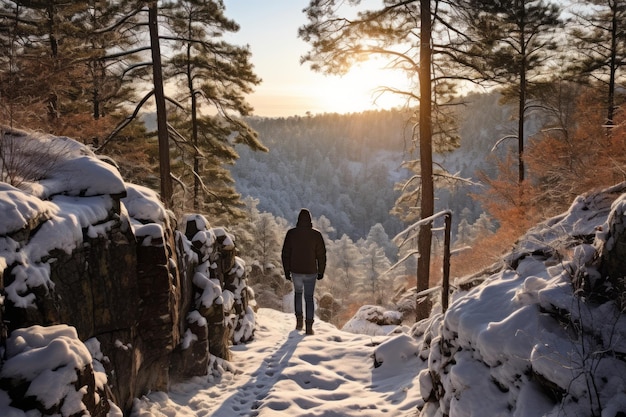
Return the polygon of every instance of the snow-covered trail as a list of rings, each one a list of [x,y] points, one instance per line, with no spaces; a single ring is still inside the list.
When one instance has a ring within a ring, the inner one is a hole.
[[[257,315],[257,329],[253,343],[232,347],[234,372],[225,372],[220,378],[200,377],[172,386],[169,393],[154,392],[136,401],[132,417],[193,416],[201,417],[312,416],[334,417],[345,416],[415,416],[419,395],[416,379],[419,358],[413,356],[378,368],[374,368],[372,354],[376,345],[389,337],[373,337],[342,332],[327,323],[317,321],[314,326],[315,335],[307,336],[294,330],[295,322],[293,315],[269,309],[260,309]]]

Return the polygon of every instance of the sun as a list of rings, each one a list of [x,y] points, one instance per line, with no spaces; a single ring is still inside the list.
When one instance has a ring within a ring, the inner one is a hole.
[[[348,113],[368,110],[387,109],[406,105],[406,96],[382,90],[386,87],[403,91],[412,91],[414,87],[406,72],[396,69],[388,68],[387,63],[380,59],[370,59],[355,66],[346,74],[342,76],[327,76],[324,84],[319,86],[315,93],[318,98],[320,106],[325,112]]]

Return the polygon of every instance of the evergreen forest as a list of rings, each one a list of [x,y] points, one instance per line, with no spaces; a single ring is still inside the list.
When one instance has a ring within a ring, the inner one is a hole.
[[[381,299],[380,288],[393,286],[399,294],[413,286],[417,275],[435,285],[440,279],[441,232],[420,225],[420,261],[427,267],[415,272],[414,242],[399,248],[392,239],[406,227],[443,209],[452,212],[452,277],[467,275],[489,264],[531,226],[563,211],[577,195],[624,181],[626,169],[623,68],[626,57],[626,1],[431,1],[385,2],[385,7],[368,11],[360,2],[345,2],[358,10],[346,19],[333,1],[312,1],[304,11],[308,21],[296,35],[312,48],[301,60],[315,71],[340,75],[369,54],[393,56],[390,64],[417,81],[413,91],[385,91],[407,97],[405,108],[354,114],[320,114],[279,118],[257,118],[246,98],[262,81],[255,73],[250,48],[226,42],[226,35],[240,30],[221,1],[7,1],[0,2],[0,125],[1,180],[17,187],[29,171],[8,157],[18,142],[5,140],[4,129],[19,128],[75,138],[117,166],[125,179],[156,189],[173,214],[196,212],[236,232],[261,304],[278,306],[287,288],[280,270],[279,252],[282,237],[302,206],[310,209],[331,250],[329,273],[337,280],[323,282],[331,298],[325,307],[333,318],[346,310],[346,282],[358,289],[357,303],[391,304],[402,299]]]

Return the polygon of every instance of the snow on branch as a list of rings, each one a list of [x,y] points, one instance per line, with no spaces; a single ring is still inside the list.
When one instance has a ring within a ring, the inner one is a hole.
[[[404,245],[408,240],[416,236],[415,231],[423,225],[429,224],[438,218],[444,216],[451,216],[452,214],[451,210],[444,210],[426,218],[420,220],[414,223],[396,235],[392,240],[395,243],[400,247]]]

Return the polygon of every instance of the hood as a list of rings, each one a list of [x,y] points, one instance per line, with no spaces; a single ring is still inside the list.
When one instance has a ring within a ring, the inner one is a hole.
[[[312,227],[312,222],[310,212],[306,209],[301,209],[300,213],[299,213],[297,222],[296,226],[303,227]]]

